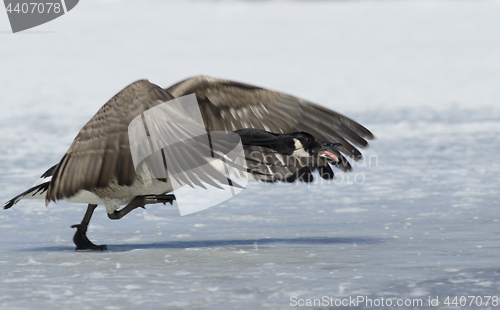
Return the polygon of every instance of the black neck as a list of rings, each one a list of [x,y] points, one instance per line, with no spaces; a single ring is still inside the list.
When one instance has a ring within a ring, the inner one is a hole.
[[[258,129],[245,128],[247,129],[242,129],[234,131],[240,136],[243,146],[257,146],[266,147],[274,150],[282,154],[290,155],[294,152],[295,148],[293,137],[287,134],[277,134]]]

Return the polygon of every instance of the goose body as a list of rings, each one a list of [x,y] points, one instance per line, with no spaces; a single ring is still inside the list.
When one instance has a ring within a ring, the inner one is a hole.
[[[65,197],[62,199],[69,202],[101,205],[105,205],[108,215],[117,210],[120,206],[129,204],[135,197],[143,195],[160,195],[166,193],[173,192],[175,188],[182,187],[178,184],[172,184],[171,180],[160,181],[153,177],[144,177],[144,173],[140,173],[134,181],[131,186],[120,186],[114,179],[108,186],[101,188],[97,188],[92,191],[84,190],[80,190],[70,197]],[[317,156],[326,158],[331,162],[337,162],[338,160],[335,156],[326,152],[325,142],[322,144],[311,135],[307,133],[300,132],[288,134],[276,134],[257,129],[251,129],[249,128],[236,131],[245,147],[260,146],[276,151],[278,154],[292,156],[299,159],[304,158],[310,158]],[[7,202],[5,209],[8,209],[22,199],[46,199],[47,189],[49,188],[55,169],[58,165],[54,165],[48,170],[35,182],[31,188]],[[207,160],[221,175],[226,173],[224,166],[220,165],[220,161],[211,161],[209,157]],[[248,172],[247,179],[254,179],[252,175]]]
[[[369,130],[352,120],[333,111],[293,96],[242,83],[202,76],[184,80],[168,88],[164,89],[146,80],[137,81],[128,86],[112,98],[85,124],[60,162],[47,170],[31,188],[7,202],[4,208],[8,209],[22,199],[45,199],[46,205],[51,201],[63,200],[94,205],[105,205],[110,219],[122,205],[131,206],[121,216],[138,206],[158,202],[171,202],[172,197],[164,194],[172,192],[177,186],[167,179],[154,178],[146,166],[140,174],[134,168],[127,128],[132,120],[162,103],[191,94],[195,94],[206,131],[234,132],[240,136],[245,150],[245,157],[252,166],[247,172],[250,180],[276,182],[311,181],[313,170],[318,169],[322,177],[333,178],[333,171],[329,163],[344,171],[350,170],[351,166],[345,156],[358,160],[362,155],[356,147],[365,147],[373,136]],[[307,157],[316,158],[315,164],[305,163],[302,159]],[[214,169],[222,173],[221,168],[214,163]]]

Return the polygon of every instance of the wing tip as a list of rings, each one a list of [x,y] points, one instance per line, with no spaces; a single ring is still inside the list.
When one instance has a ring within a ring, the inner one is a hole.
[[[367,140],[372,140],[376,139],[376,137],[372,132],[365,128],[367,132],[365,133],[364,138],[369,139]],[[367,144],[368,146],[368,143]]]

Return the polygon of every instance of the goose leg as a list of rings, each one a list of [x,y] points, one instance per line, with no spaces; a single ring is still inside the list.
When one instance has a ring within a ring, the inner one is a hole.
[[[93,204],[89,204],[87,210],[81,223],[70,226],[73,228],[78,228],[73,238],[73,240],[76,246],[76,250],[88,250],[86,249],[103,251],[107,249],[107,245],[96,245],[87,238],[86,234],[89,222],[97,205]],[[134,209],[140,207],[144,208],[145,204],[165,203],[169,202],[171,205],[175,199],[174,195],[171,194],[167,195],[161,195],[139,196],[135,197],[127,206],[111,214],[107,213],[110,219],[120,219]]]
[[[147,204],[164,203],[168,203],[172,204],[175,199],[175,195],[170,194],[168,195],[158,195],[138,196],[134,198],[131,202],[120,210],[116,210],[112,213],[108,215],[109,218],[115,220],[120,219],[134,209],[139,207],[143,208]]]
[[[98,245],[100,246],[94,244],[87,238],[86,234],[89,223],[94,211],[97,206],[96,204],[89,204],[87,210],[81,223],[70,226],[73,228],[78,228],[73,238],[73,240],[76,246],[76,250],[96,250],[103,251],[107,249],[106,245]]]

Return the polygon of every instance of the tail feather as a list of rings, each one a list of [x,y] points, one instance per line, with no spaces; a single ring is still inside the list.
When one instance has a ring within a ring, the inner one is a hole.
[[[50,168],[43,174],[42,174],[40,178],[42,179],[45,178],[52,177],[55,170],[58,164],[55,165]]]
[[[46,192],[49,186],[50,182],[51,181],[47,181],[47,182],[42,183],[32,187],[24,192],[18,195],[10,200],[5,204],[4,209],[8,209],[10,208],[20,200],[24,198],[29,195],[34,196],[38,194],[42,194]]]

